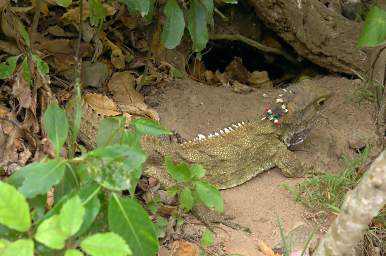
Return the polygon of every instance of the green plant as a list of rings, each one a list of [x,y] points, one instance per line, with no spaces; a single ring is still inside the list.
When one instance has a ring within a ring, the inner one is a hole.
[[[344,166],[344,170],[341,175],[326,174],[306,180],[294,188],[284,185],[284,186],[293,196],[295,200],[300,202],[309,208],[317,211],[322,210],[338,214],[346,193],[353,188],[354,188],[361,178],[361,174],[357,171],[368,162],[369,153],[370,147],[365,147],[356,158],[352,159],[343,156]],[[369,231],[365,234],[365,238],[369,244],[379,247],[383,253],[386,249],[384,239],[386,232],[386,208],[373,220],[373,224],[369,229]]]
[[[371,65],[369,68],[369,73],[365,84],[364,93],[360,93],[366,98],[375,99],[378,107],[381,109],[380,114],[381,116],[384,111],[383,101],[384,95],[384,69],[385,63],[382,57],[382,52],[384,52],[386,48],[385,44],[386,40],[386,12],[377,6],[373,6],[367,14],[366,19],[357,44],[359,48],[366,48],[371,49],[372,54],[368,54]],[[372,92],[367,93],[368,88],[370,88]]]
[[[358,40],[358,47],[362,48],[367,47],[372,47],[380,45],[384,43],[386,39],[386,12],[380,8],[374,5],[369,11],[366,18],[365,23],[361,32],[360,36]]]
[[[0,240],[0,255],[19,255],[22,250],[27,255],[33,255],[33,252],[44,255],[83,255],[80,249],[89,255],[105,255],[106,251],[111,255],[155,255],[158,250],[158,242],[156,230],[147,213],[135,197],[135,190],[142,171],[142,167],[147,157],[140,144],[143,134],[156,136],[170,133],[151,120],[139,119],[132,122],[132,129],[125,129],[125,117],[114,117],[102,120],[96,139],[97,145],[96,149],[68,159],[63,158],[61,153],[67,138],[75,138],[79,130],[79,122],[71,118],[69,122],[65,113],[61,108],[54,104],[48,107],[44,115],[43,122],[47,136],[51,142],[55,157],[30,164],[16,172],[4,183],[0,183],[0,225],[0,237],[7,238]],[[222,199],[211,194],[219,195],[219,191],[209,184],[201,181],[195,179],[197,195],[201,202],[216,209],[222,209],[223,204]],[[54,191],[54,204],[52,209],[46,211],[47,192]],[[185,165],[187,169],[199,170],[195,173],[203,173],[204,169]],[[130,198],[120,195],[121,190],[129,190]],[[75,114],[79,109],[79,102],[75,100]],[[183,198],[181,206],[185,207],[186,202]],[[173,173],[177,178],[179,169]],[[211,192],[205,196],[202,191]]]
[[[219,212],[223,212],[224,208],[222,198],[220,192],[214,186],[207,182],[200,180],[205,174],[204,168],[200,165],[194,165],[190,166],[185,163],[175,165],[169,157],[165,161],[165,165],[168,171],[169,175],[177,181],[177,185],[169,188],[168,193],[171,197],[172,196],[178,195],[180,207],[186,211],[190,211],[195,203],[202,203],[208,207],[213,209]]]
[[[285,230],[279,218],[278,220],[278,224],[280,233],[281,243],[284,250],[284,256],[291,256],[293,253],[293,247],[292,249],[293,244],[291,243],[296,242],[297,242],[296,239],[297,238],[291,237],[290,238],[291,234],[288,234],[288,238],[285,234]],[[303,249],[300,255],[301,256],[303,256],[307,251],[307,249],[310,243],[314,236],[314,232],[311,232],[308,237],[306,241],[304,241]]]
[[[295,188],[292,188],[287,185],[283,185],[294,197],[296,201],[299,201],[311,209],[315,209],[334,210],[339,209],[342,202],[347,191],[354,187],[360,179],[360,175],[358,174],[357,169],[363,166],[368,160],[369,148],[367,147],[361,151],[358,157],[354,159],[348,159],[347,157],[343,157],[345,168],[341,175],[325,174],[305,180]]]

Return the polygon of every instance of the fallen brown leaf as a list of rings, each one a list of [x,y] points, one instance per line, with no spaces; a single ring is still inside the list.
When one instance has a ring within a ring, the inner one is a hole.
[[[88,93],[84,95],[84,99],[87,104],[94,110],[98,113],[102,115],[109,116],[116,116],[120,114],[119,110],[118,110],[117,106],[113,100],[106,96],[97,94],[89,93]]]
[[[266,256],[281,256],[278,254],[274,253],[274,252],[264,241],[260,240],[258,240],[257,244],[258,250],[262,252]]]
[[[198,256],[199,254],[199,247],[196,245],[192,243],[182,240],[177,240],[179,241],[175,241],[172,245],[172,256]]]

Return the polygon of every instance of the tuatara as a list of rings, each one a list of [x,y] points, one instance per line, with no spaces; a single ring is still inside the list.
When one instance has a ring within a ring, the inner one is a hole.
[[[175,161],[179,162],[184,161],[190,164],[202,164],[206,170],[205,179],[220,189],[225,189],[237,186],[251,179],[263,171],[276,167],[280,168],[283,174],[288,177],[303,177],[309,173],[313,173],[314,169],[302,163],[287,147],[303,142],[316,120],[320,111],[324,107],[325,101],[330,97],[330,92],[315,85],[312,80],[306,79],[287,88],[284,96],[288,112],[282,116],[280,125],[276,125],[267,119],[262,120],[262,116],[258,116],[256,120],[232,125],[217,132],[213,135],[208,136],[200,135],[195,140],[180,144],[175,142],[167,142],[158,138],[144,137],[142,141],[142,146],[149,156],[144,169],[145,175],[157,178],[163,186],[168,187],[174,184],[165,170],[163,158],[168,155]],[[103,116],[96,112],[86,104],[83,104],[83,114],[79,139],[87,146],[92,148],[95,144],[95,137],[97,128]]]

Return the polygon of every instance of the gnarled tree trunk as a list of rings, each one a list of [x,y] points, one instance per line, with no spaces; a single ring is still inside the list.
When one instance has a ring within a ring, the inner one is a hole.
[[[350,74],[365,73],[369,67],[367,61],[366,55],[356,47],[357,40],[360,34],[361,24],[350,20],[341,15],[339,11],[328,7],[318,0],[249,0],[249,2],[255,9],[258,16],[266,25],[272,29],[288,43],[292,46],[299,55],[318,65],[326,68],[332,71]]]

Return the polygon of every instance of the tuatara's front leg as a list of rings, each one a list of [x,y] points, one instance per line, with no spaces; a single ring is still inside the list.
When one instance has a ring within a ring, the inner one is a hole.
[[[277,152],[275,156],[274,161],[276,165],[281,171],[284,176],[289,177],[300,177],[298,178],[312,176],[317,174],[321,174],[323,172],[317,171],[314,166],[308,165],[304,163],[299,159],[297,157],[292,151],[288,150],[284,144],[280,142],[277,146]]]
[[[248,232],[251,230],[247,227],[242,226],[239,224],[233,221],[234,217],[225,214],[219,213],[206,207],[202,205],[195,205],[192,210],[192,214],[200,221],[209,228],[213,230],[213,224],[222,224],[236,230],[242,230]]]

